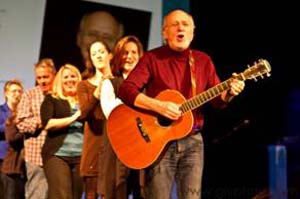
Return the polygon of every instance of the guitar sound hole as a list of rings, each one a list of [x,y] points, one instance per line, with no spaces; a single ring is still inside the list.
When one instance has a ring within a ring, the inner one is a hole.
[[[173,120],[171,120],[163,116],[160,116],[160,114],[157,118],[158,123],[162,126],[165,127],[170,126],[173,122]]]

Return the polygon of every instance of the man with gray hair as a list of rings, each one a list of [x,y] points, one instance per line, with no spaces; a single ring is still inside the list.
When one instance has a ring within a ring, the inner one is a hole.
[[[25,195],[26,199],[47,199],[48,195],[48,186],[44,172],[43,167],[42,169],[43,164],[42,160],[41,151],[43,145],[46,137],[46,131],[41,128],[40,108],[46,94],[48,94],[52,89],[52,85],[56,73],[56,69],[53,60],[49,58],[44,58],[35,64],[35,75],[37,86],[27,91],[23,94],[20,102],[18,106],[17,121],[16,125],[20,133],[24,133],[25,137],[24,143],[27,180],[25,187]]]
[[[170,134],[177,135],[181,132],[189,133],[183,137],[176,140],[170,141],[161,155],[156,161],[145,169],[146,180],[145,181],[145,194],[147,199],[161,199],[170,198],[173,182],[176,180],[178,199],[201,199],[201,193],[202,175],[204,160],[204,146],[201,133],[203,128],[204,120],[204,112],[200,109],[190,110],[173,101],[174,99],[169,94],[169,99],[160,99],[155,97],[161,92],[170,93],[172,88],[172,94],[189,99],[219,84],[220,80],[217,74],[213,63],[209,55],[204,52],[190,48],[194,35],[194,30],[195,26],[192,16],[181,10],[174,10],[165,16],[163,26],[162,33],[165,43],[165,45],[149,51],[144,54],[137,65],[120,87],[119,92],[119,98],[126,104],[154,112],[167,119],[172,125],[167,128],[164,123],[165,119],[155,121],[163,126],[162,129],[167,130],[169,133],[155,135],[161,135],[160,138],[164,136],[168,139]],[[216,108],[223,108],[235,96],[239,94],[244,88],[244,82],[233,77],[228,90],[223,91],[210,103]],[[182,129],[170,128],[180,122],[187,111],[191,117],[190,121],[192,128],[190,132],[186,132]],[[144,87],[146,92],[141,92]]]

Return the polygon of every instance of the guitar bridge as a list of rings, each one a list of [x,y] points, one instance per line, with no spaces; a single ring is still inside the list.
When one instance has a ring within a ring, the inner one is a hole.
[[[141,118],[137,117],[136,119],[137,125],[138,128],[141,134],[141,135],[146,142],[150,142],[151,141],[149,137],[147,132],[143,126]]]

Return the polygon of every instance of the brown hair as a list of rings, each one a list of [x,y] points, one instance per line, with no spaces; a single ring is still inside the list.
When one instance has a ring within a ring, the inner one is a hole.
[[[112,70],[114,75],[120,75],[120,73],[122,73],[123,68],[122,57],[125,52],[125,45],[130,42],[132,42],[136,44],[138,48],[139,57],[143,57],[142,56],[144,52],[143,46],[139,39],[135,36],[131,35],[127,35],[129,36],[122,37],[117,43],[114,49],[113,58],[111,62],[111,64],[113,68]]]
[[[109,52],[107,53],[111,53],[111,51],[109,47],[106,43],[105,41],[101,40],[97,39],[99,40],[94,41],[96,42],[91,43],[91,44],[88,49],[89,49],[88,52],[88,58],[85,62],[85,67],[86,67],[82,74],[82,79],[84,80],[89,78],[95,75],[96,71],[91,59],[90,50],[91,46],[94,44],[98,42],[102,43],[105,47],[105,49]],[[109,77],[110,74],[111,76],[111,71],[107,71]],[[104,75],[106,75],[105,73]]]
[[[5,93],[6,93],[12,84],[13,85],[17,85],[21,87],[23,91],[23,87],[24,89],[22,82],[20,80],[16,79],[12,79],[7,81],[6,80],[4,87],[3,86],[4,92]],[[6,97],[5,96],[5,101],[7,101]]]
[[[21,87],[23,91],[24,88],[23,85],[21,81],[17,79],[12,79],[7,81],[6,81],[3,90],[4,88],[4,92],[7,92],[11,85],[17,85]],[[15,119],[17,114],[15,113],[17,113],[17,109],[13,109],[15,110],[11,110],[11,116],[7,118],[6,123],[4,124],[9,125],[13,122],[14,122]],[[6,97],[5,96],[5,101],[7,101]]]

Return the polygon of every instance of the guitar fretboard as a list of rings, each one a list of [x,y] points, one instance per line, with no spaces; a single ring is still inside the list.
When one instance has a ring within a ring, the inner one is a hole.
[[[224,91],[230,89],[230,85],[231,79],[230,77],[229,79],[221,83],[190,99],[185,101],[181,106],[180,109],[183,113],[194,109],[213,99],[218,96]],[[270,76],[269,72],[271,71],[271,67],[268,61],[263,59],[260,59],[258,63],[239,74],[234,78],[236,78],[243,81],[247,79],[252,79],[256,80],[256,77],[259,76],[263,78],[263,74],[267,74],[267,76]]]
[[[230,88],[229,84],[230,84],[231,79],[229,79],[215,86],[196,96],[188,100],[182,104],[180,110],[181,108],[182,113],[184,113],[188,111],[193,110],[197,108],[202,105],[218,96],[224,91],[229,89]]]

